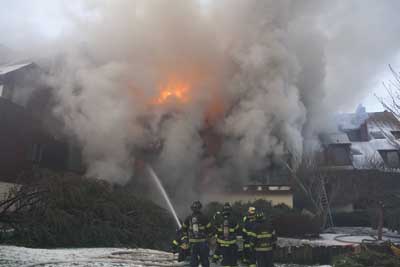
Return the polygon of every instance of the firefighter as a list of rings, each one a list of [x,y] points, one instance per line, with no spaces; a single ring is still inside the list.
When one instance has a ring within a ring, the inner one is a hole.
[[[222,219],[222,215],[221,211],[218,211],[213,215],[212,220],[213,232],[215,235],[215,241],[216,239],[216,231],[217,231],[215,227]],[[219,262],[218,261],[221,257],[221,253],[220,248],[218,244],[219,243],[215,243],[214,252],[212,257],[212,261],[215,263]]]
[[[202,214],[201,210],[202,206],[201,201],[195,201],[191,206],[192,214],[186,218],[182,226],[182,230],[188,233],[190,248],[191,246],[191,252],[190,267],[197,267],[200,262],[203,267],[209,267],[209,249],[207,239],[211,233],[211,224],[206,216]]]
[[[251,235],[252,237],[252,243],[254,247],[256,257],[257,267],[273,267],[273,251],[276,247],[276,241],[277,239],[274,231],[270,223],[266,219],[264,214],[261,212],[256,214],[256,223],[253,230]]]
[[[216,249],[218,253],[214,254],[213,261],[221,260],[221,266],[231,266],[229,267],[237,266],[238,254],[237,238],[239,230],[239,225],[234,217],[232,213],[232,208],[229,203],[225,203],[223,207],[222,214],[219,219],[216,223],[215,227],[216,231],[217,247]]]
[[[188,237],[186,232],[181,229],[183,228],[181,228],[177,230],[176,240],[173,240],[172,244],[173,254],[178,253],[178,262],[181,262],[186,260],[186,259],[190,254],[190,249]]]
[[[253,248],[251,244],[251,240],[254,227],[254,226],[256,222],[256,211],[255,207],[249,207],[248,210],[247,215],[243,217],[242,233],[243,241],[243,263],[249,266],[250,267],[255,267],[256,265],[255,253]]]

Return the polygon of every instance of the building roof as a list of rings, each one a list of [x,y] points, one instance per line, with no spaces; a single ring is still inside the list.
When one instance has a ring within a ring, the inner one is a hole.
[[[26,67],[29,66],[33,65],[35,63],[30,62],[26,62],[26,63],[15,64],[7,65],[1,65],[0,68],[0,75],[4,75],[9,73]]]
[[[334,132],[332,133],[322,134],[321,136],[321,140],[323,144],[351,144],[351,143],[346,133],[338,132]]]
[[[385,111],[384,112],[380,112],[368,113],[368,117],[367,121],[368,127],[371,131],[374,130],[379,130],[384,131],[390,134],[392,133],[389,131],[399,131],[400,129],[400,122],[391,112]]]
[[[362,108],[358,108],[356,113],[339,114],[336,118],[337,128],[337,132],[330,133],[321,135],[321,141],[324,145],[345,144],[349,144],[351,148],[352,165],[357,169],[366,169],[377,168],[377,166],[384,166],[384,160],[378,151],[387,151],[400,150],[400,139],[396,138],[395,133],[400,131],[400,121],[389,111],[368,113]],[[358,130],[362,125],[366,125],[365,130],[369,140],[350,141],[346,133],[349,130]]]

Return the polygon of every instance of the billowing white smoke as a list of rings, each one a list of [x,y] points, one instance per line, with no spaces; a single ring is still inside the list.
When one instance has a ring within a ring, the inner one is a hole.
[[[136,158],[144,156],[136,152],[146,149],[154,140],[162,140],[163,146],[153,163],[170,190],[178,197],[189,193],[199,176],[222,180],[222,184],[235,178],[245,181],[250,173],[260,170],[289,153],[297,160],[301,157],[304,140],[325,126],[326,114],[337,107],[345,108],[357,102],[372,74],[382,63],[376,51],[383,51],[384,60],[394,55],[399,23],[383,20],[387,11],[390,17],[396,9],[387,4],[397,5],[397,1],[375,3],[372,9],[365,1],[337,2],[274,0],[228,0],[214,1],[205,6],[196,1],[132,0],[102,1],[89,1],[85,17],[72,17],[76,29],[61,42],[65,59],[61,68],[57,69],[51,79],[57,90],[58,105],[55,112],[64,119],[67,130],[75,136],[83,147],[89,175],[123,183],[133,175],[133,164]],[[224,139],[217,154],[207,154],[202,133],[206,116],[215,100],[225,115],[213,121],[213,130]],[[159,96],[160,87],[172,79],[190,83],[188,103],[181,103],[172,97],[161,106],[151,104]],[[363,23],[375,22],[371,28]],[[356,33],[357,43],[352,39]],[[204,174],[204,165],[209,170]]]
[[[96,19],[88,28],[80,27],[84,49],[68,55],[64,71],[68,76],[58,84],[60,101],[58,113],[63,115],[67,126],[77,137],[84,147],[84,154],[89,166],[89,174],[115,180],[126,181],[132,173],[134,157],[133,148],[144,146],[150,134],[163,140],[163,148],[156,162],[158,168],[171,184],[182,185],[191,185],[200,172],[204,153],[199,133],[204,125],[205,115],[210,95],[216,91],[228,100],[226,116],[218,121],[215,127],[225,138],[220,154],[225,159],[222,167],[246,180],[249,172],[262,169],[270,163],[268,157],[279,158],[289,153],[299,157],[302,152],[302,132],[306,114],[297,83],[301,68],[289,37],[290,2],[284,1],[278,4],[272,1],[225,2],[208,11],[207,17],[194,2],[178,2],[171,4],[164,1],[119,2],[95,7]],[[160,83],[168,80],[171,74],[191,83],[190,105],[182,105],[178,111],[165,107],[148,110],[144,103],[157,95]],[[141,116],[146,116],[146,126],[139,123]],[[225,10],[224,14],[219,13],[221,7]],[[175,187],[187,190],[187,186]],[[208,168],[216,168],[212,163]]]
[[[303,143],[302,130],[305,122],[306,112],[297,83],[300,69],[300,63],[297,58],[289,37],[290,1],[271,2],[267,1],[250,1],[245,4],[240,1],[240,14],[234,14],[232,23],[237,27],[229,54],[237,67],[227,88],[235,104],[225,119],[223,129],[224,134],[229,137],[224,147],[227,157],[232,157],[231,167],[236,168],[239,173],[246,177],[249,171],[264,169],[270,162],[269,157],[281,159],[289,153],[298,158],[301,156]]]
[[[77,40],[67,46],[64,64],[61,71],[57,71],[52,79],[53,84],[59,89],[57,95],[60,102],[56,111],[64,120],[69,131],[74,134],[83,146],[84,156],[89,168],[88,175],[124,183],[131,177],[135,160],[138,155],[134,152],[144,150],[155,140],[162,140],[163,147],[155,164],[162,177],[171,185],[180,185],[182,192],[188,189],[198,174],[198,168],[202,153],[202,141],[199,134],[204,122],[205,104],[212,98],[210,94],[219,78],[221,66],[222,53],[218,49],[214,35],[195,2],[188,1],[172,4],[162,1],[112,1],[93,7],[93,20],[89,25],[78,22],[79,32],[68,38]],[[179,80],[190,85],[190,103],[183,104],[172,98],[162,105],[153,105],[154,100],[159,96],[160,88],[171,80]]]

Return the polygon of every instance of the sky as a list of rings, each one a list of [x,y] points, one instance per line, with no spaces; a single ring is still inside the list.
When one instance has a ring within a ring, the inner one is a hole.
[[[46,40],[56,40],[71,29],[72,25],[70,22],[72,17],[82,15],[87,12],[86,7],[81,0],[19,0],[7,1],[9,0],[0,0],[0,2],[4,2],[0,11],[0,32],[3,33],[0,37],[0,44],[4,45],[10,48],[19,48],[22,42],[26,46],[26,40],[31,40],[32,44]],[[391,80],[391,74],[387,66],[384,68],[377,72],[372,80],[369,84],[368,93],[363,100],[362,98],[359,104],[365,105],[368,111],[379,111],[384,109],[375,96],[385,96],[385,91],[381,82]],[[385,63],[386,66],[390,64],[396,69],[400,69],[400,56]],[[210,3],[210,0],[199,0],[206,6]],[[94,2],[94,1],[84,1],[87,3]]]
[[[367,109],[367,111],[373,112],[377,111],[381,111],[384,109],[378,99],[380,97],[387,100],[386,90],[383,84],[384,82],[386,83],[391,80],[393,80],[392,74],[388,66],[380,72],[376,74],[376,76],[370,87],[369,93],[361,102]],[[400,56],[399,56],[395,58],[394,57],[393,62],[387,62],[396,70],[400,70]]]

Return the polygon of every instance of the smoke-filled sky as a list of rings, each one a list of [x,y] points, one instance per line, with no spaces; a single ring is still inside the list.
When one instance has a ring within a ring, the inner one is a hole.
[[[372,71],[365,70],[370,78],[367,85],[363,86],[365,90],[360,98],[353,99],[351,104],[344,106],[342,110],[354,110],[354,106],[360,103],[366,105],[368,110],[382,110],[381,106],[373,94],[381,95],[381,82],[390,78],[390,74],[386,65],[400,66],[400,60],[393,55],[388,59],[384,50],[394,51],[397,46],[396,42],[398,23],[396,22],[395,11],[398,5],[397,1],[391,0],[382,2],[353,0],[348,3],[341,1],[330,1],[336,3],[322,4],[317,1],[300,1],[300,5],[304,5],[305,9],[310,9],[310,13],[320,16],[323,22],[320,26],[327,36],[335,33],[337,40],[341,41],[336,48],[344,53],[337,58],[337,69],[342,69],[341,64],[351,65],[353,69],[367,69],[370,60]],[[69,1],[57,0],[34,0],[30,1],[18,0],[2,0],[0,12],[0,33],[0,44],[13,48],[26,48],[27,43],[36,44],[48,40],[55,40],[71,30],[75,24],[74,19],[91,15],[91,8],[96,1],[86,0],[73,0]],[[358,76],[352,72],[344,73],[345,67],[339,74],[347,77],[343,79],[347,85],[351,76]],[[360,53],[357,61],[348,60],[348,63],[338,62],[348,58],[347,53],[355,57],[354,53]],[[213,1],[205,0],[199,0],[202,7],[207,10]],[[361,54],[365,48],[370,49],[370,54],[365,57]],[[347,91],[348,86],[338,85],[338,87],[345,87]],[[343,45],[351,48],[339,47]],[[364,48],[359,50],[360,44]],[[321,11],[321,5],[325,5]],[[332,42],[334,47],[336,42]]]
[[[53,70],[49,82],[57,89],[55,95],[59,103],[54,112],[65,121],[66,130],[77,138],[83,147],[89,175],[124,182],[132,175],[134,162],[140,157],[138,153],[162,142],[162,147],[153,163],[164,178],[175,195],[184,195],[200,176],[206,181],[215,181],[224,177],[239,179],[266,168],[289,153],[296,157],[302,154],[304,139],[328,127],[326,114],[341,111],[352,111],[364,99],[368,109],[376,110],[380,108],[372,93],[382,94],[381,79],[387,79],[387,64],[398,65],[400,21],[398,17],[400,2],[396,0],[377,1],[357,0],[348,1],[286,0],[222,0],[218,1],[114,0],[105,1],[87,0],[11,0],[2,0],[0,12],[0,43],[31,58],[62,56],[62,64]],[[208,126],[212,129],[203,133]]]

